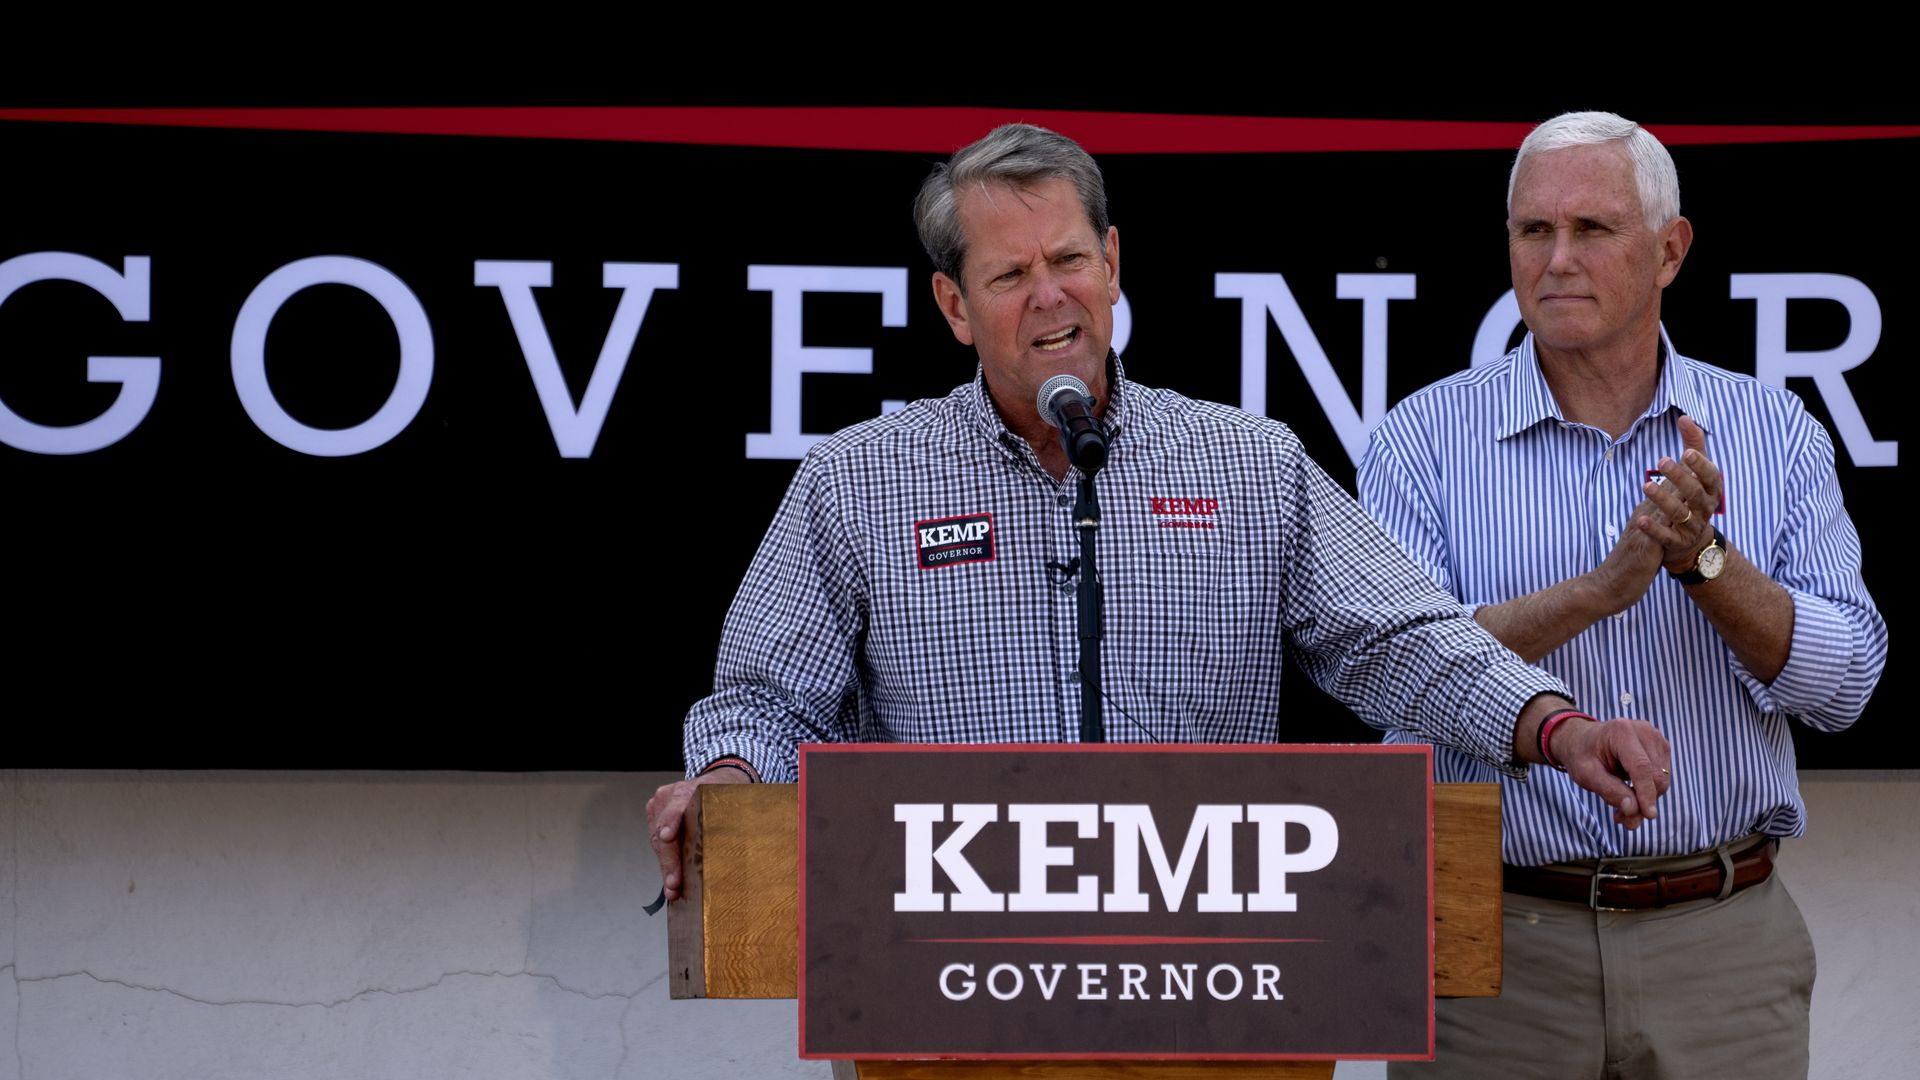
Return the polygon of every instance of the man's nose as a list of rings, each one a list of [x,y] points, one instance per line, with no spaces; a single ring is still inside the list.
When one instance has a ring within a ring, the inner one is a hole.
[[[1060,272],[1052,266],[1043,266],[1034,273],[1031,278],[1030,304],[1036,310],[1045,310],[1060,306],[1065,298],[1064,280]]]
[[[1551,248],[1549,269],[1556,274],[1565,274],[1574,272],[1578,266],[1578,259],[1574,247],[1574,234],[1570,228],[1560,228],[1555,230]]]

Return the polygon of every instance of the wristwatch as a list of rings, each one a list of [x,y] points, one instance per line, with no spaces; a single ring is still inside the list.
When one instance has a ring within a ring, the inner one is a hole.
[[[1698,585],[1715,579],[1725,570],[1727,553],[1723,536],[1715,526],[1710,543],[1700,552],[1692,568],[1684,572],[1668,571],[1669,575],[1684,585]]]

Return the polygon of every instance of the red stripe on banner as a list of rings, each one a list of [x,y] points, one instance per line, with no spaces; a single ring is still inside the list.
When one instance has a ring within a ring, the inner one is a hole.
[[[1264,944],[1269,943],[1324,943],[1325,939],[1248,937],[1194,937],[1119,935],[1110,936],[973,937],[957,938],[907,939],[914,943],[971,944],[1085,945],[1097,946],[1158,945]]]
[[[1346,119],[1162,114],[962,107],[730,107],[514,106],[498,107],[211,108],[0,108],[0,120],[288,131],[476,136],[949,154],[998,124],[1021,119],[1070,135],[1094,154],[1174,154],[1515,149],[1533,125],[1521,122]],[[1668,146],[1864,140],[1920,137],[1920,126],[1868,125],[1653,125],[1649,128]]]

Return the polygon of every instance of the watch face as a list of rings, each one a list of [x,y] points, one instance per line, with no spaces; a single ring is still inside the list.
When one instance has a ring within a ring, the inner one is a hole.
[[[1725,549],[1715,542],[1702,551],[1698,560],[1698,572],[1702,578],[1709,581],[1715,579],[1725,569],[1726,554]]]

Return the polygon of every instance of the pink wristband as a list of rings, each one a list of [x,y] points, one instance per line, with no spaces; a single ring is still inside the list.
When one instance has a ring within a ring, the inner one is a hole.
[[[1570,708],[1556,711],[1548,716],[1542,723],[1538,731],[1538,748],[1541,756],[1549,766],[1562,772],[1566,771],[1564,766],[1555,759],[1550,750],[1550,741],[1553,731],[1564,721],[1571,718],[1581,718],[1596,722],[1600,722],[1595,718],[1579,710]]]
[[[755,770],[743,759],[731,755],[718,759],[701,771],[699,775],[703,776],[722,768],[737,770],[746,775],[751,783],[761,783],[760,778]]]

